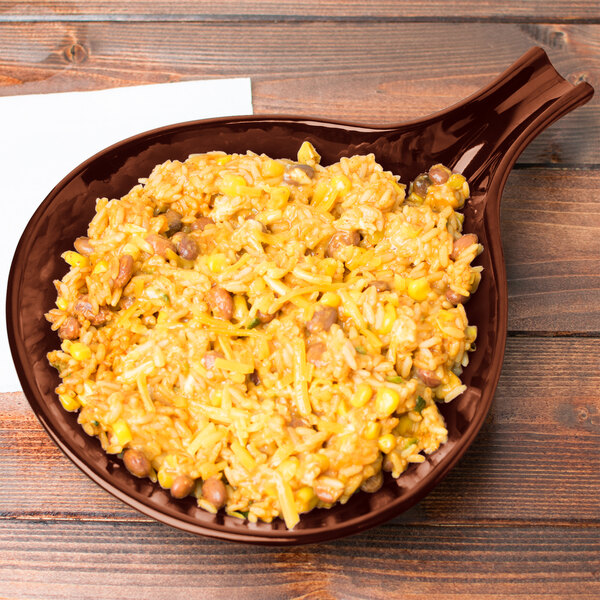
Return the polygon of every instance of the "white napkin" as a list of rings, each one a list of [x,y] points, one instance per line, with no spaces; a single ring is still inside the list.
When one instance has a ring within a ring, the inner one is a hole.
[[[56,184],[77,165],[100,150],[131,135],[169,124],[205,118],[253,114],[250,79],[242,78],[146,85],[96,91],[0,97],[0,172],[2,184],[1,202],[4,226],[0,241],[0,297],[2,316],[0,320],[0,393],[21,390],[8,345],[5,319],[6,285],[13,254],[21,234],[34,211]]]

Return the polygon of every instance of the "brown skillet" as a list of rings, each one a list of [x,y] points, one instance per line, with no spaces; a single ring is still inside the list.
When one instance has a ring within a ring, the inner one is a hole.
[[[533,48],[488,86],[457,105],[424,119],[391,127],[372,127],[300,117],[262,116],[198,121],[175,125],[140,134],[109,147],[80,165],[56,186],[33,215],[18,244],[10,272],[7,295],[7,325],[12,354],[23,389],[35,414],[57,445],[85,473],[107,491],[144,514],[185,531],[233,541],[281,545],[318,542],[359,532],[396,516],[423,498],[451,469],[474,440],[490,408],[502,365],[507,325],[507,285],[500,235],[499,207],[502,191],[511,168],[526,145],[547,126],[592,97],[593,89],[585,82],[574,87],[557,73],[541,48]],[[198,508],[193,499],[175,500],[157,485],[131,476],[119,460],[104,453],[97,440],[87,436],[76,423],[76,415],[63,411],[53,390],[59,382],[56,371],[47,364],[46,353],[58,346],[58,339],[42,316],[54,303],[56,296],[52,280],[62,277],[67,269],[59,254],[72,247],[73,239],[85,233],[98,197],[121,197],[157,164],[169,159],[185,159],[189,154],[217,150],[242,153],[248,150],[277,157],[293,158],[304,139],[312,142],[328,165],[344,156],[373,152],[381,164],[407,181],[439,161],[466,175],[473,195],[466,205],[464,232],[475,232],[486,250],[477,260],[484,268],[481,286],[467,307],[469,320],[479,328],[477,347],[463,376],[468,391],[451,403],[440,407],[449,429],[449,441],[420,465],[413,465],[397,482],[390,478],[377,494],[358,493],[346,504],[307,513],[293,530],[287,531],[282,521],[253,524],[222,514],[212,515]]]

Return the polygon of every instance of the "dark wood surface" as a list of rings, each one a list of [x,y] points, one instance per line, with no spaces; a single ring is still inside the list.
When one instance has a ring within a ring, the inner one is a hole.
[[[455,103],[491,80],[532,45],[544,46],[558,70],[572,82],[587,80],[598,89],[594,100],[548,129],[526,150],[508,180],[502,204],[503,242],[509,282],[509,335],[504,365],[493,408],[479,436],[457,467],[426,499],[393,521],[365,533],[326,544],[286,549],[245,546],[190,536],[149,520],[109,496],[78,471],[48,439],[21,393],[0,394],[0,598],[298,598],[325,600],[332,598],[600,598],[600,87],[600,6],[595,1],[380,1],[367,3],[224,0],[220,2],[51,2],[31,0],[25,3],[0,1],[0,95],[93,89],[142,83],[236,76],[251,76],[255,112],[308,114],[371,123],[391,123],[421,116]]]

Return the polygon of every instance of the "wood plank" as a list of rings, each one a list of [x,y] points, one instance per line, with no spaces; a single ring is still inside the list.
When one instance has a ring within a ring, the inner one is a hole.
[[[327,118],[386,124],[417,118],[449,106],[488,83],[529,48],[538,44],[547,49],[558,70],[572,81],[588,80],[597,84],[600,79],[600,25],[464,23],[326,22],[265,22],[249,20],[242,23],[104,23],[100,22],[0,23],[0,95],[91,89],[198,78],[252,76],[255,112],[317,115]],[[564,118],[532,143],[520,161],[527,164],[586,165],[600,164],[600,94],[589,104]]]
[[[511,172],[502,200],[501,224],[509,293],[509,329],[515,331],[582,332],[600,332],[600,170],[575,171],[528,169]]]
[[[318,18],[331,19],[421,19],[512,20],[534,19],[538,21],[558,20],[562,21],[589,20],[600,17],[600,8],[595,0],[506,0],[502,2],[454,0],[450,6],[442,0],[431,0],[425,3],[414,0],[376,0],[368,2],[351,2],[341,3],[336,0],[307,0],[301,3],[288,0],[264,0],[259,3],[251,0],[221,0],[217,3],[197,0],[186,2],[184,6],[180,2],[168,1],[135,0],[125,3],[112,0],[84,2],[66,1],[31,0],[25,4],[5,0],[0,3],[0,15],[5,19],[21,17],[33,19],[45,16],[57,18],[62,17],[82,16],[87,18],[100,17],[105,19],[154,17],[162,19],[195,20],[236,19],[251,17],[265,19],[283,18],[304,19]]]
[[[4,550],[0,556],[0,594],[12,598],[77,599],[125,599],[152,598],[156,600],[187,597],[193,588],[195,596],[222,599],[343,599],[388,600],[392,598],[504,598],[519,599],[552,598],[591,599],[599,595],[600,539],[598,527],[551,526],[542,529],[528,526],[419,527],[396,523],[335,542],[286,549],[258,547],[220,542],[196,537],[153,523],[75,523],[0,521],[0,534]]]
[[[398,520],[406,524],[453,524],[493,523],[509,521],[551,523],[574,521],[600,524],[600,441],[600,339],[509,338],[503,371],[491,412],[480,434],[461,462],[428,497]],[[123,520],[148,520],[111,497],[80,473],[55,447],[36,420],[22,394],[2,394],[0,398],[0,457],[3,473],[3,484],[0,488],[0,519]]]

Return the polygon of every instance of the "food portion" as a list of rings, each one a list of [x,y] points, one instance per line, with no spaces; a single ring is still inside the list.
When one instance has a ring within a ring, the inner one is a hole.
[[[63,257],[71,269],[56,285],[58,306],[46,314],[63,343],[47,356],[61,377],[57,395],[65,410],[79,412],[78,420],[88,435],[97,436],[106,452],[119,455],[132,476],[154,479],[175,498],[195,497],[204,510],[225,512],[253,522],[281,517],[291,529],[301,513],[347,501],[356,491],[375,492],[383,485],[383,471],[397,479],[411,463],[421,462],[447,440],[447,431],[436,402],[449,402],[465,390],[460,377],[476,338],[476,327],[469,325],[463,305],[478,286],[481,268],[470,265],[482,248],[474,234],[462,234],[463,217],[459,212],[470,192],[464,177],[436,164],[406,187],[376,163],[374,155],[354,156],[324,167],[315,148],[306,141],[299,149],[297,162],[248,153],[243,155],[212,152],[161,164],[121,199],[99,199],[86,237],[78,238]]]

